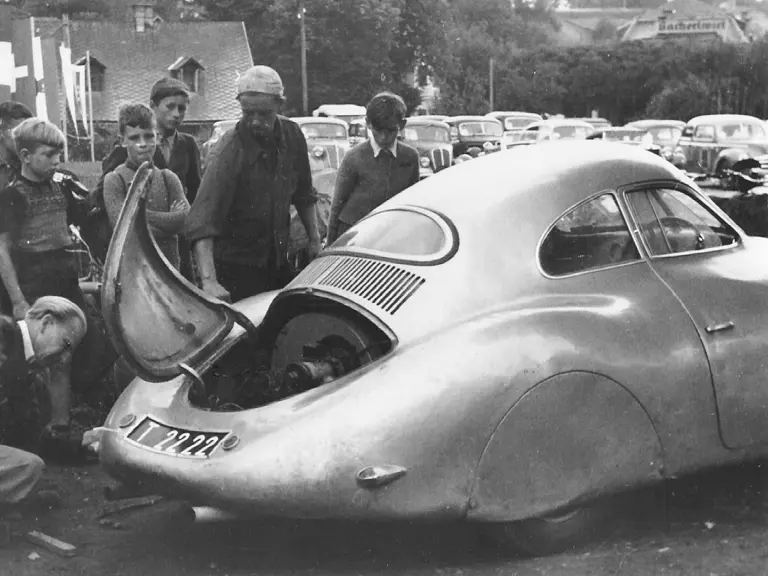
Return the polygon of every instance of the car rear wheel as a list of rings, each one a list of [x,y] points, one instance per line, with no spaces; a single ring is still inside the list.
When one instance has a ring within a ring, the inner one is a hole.
[[[545,556],[559,553],[582,546],[595,536],[607,514],[606,510],[601,507],[587,505],[539,517],[513,522],[489,526],[489,535],[498,545],[529,556]]]

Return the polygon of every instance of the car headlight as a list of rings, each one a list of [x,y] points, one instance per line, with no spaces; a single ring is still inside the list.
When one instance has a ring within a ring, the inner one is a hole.
[[[421,167],[426,168],[430,167],[430,162],[429,158],[425,157],[421,157],[420,159],[420,163]]]
[[[313,157],[319,159],[323,158],[325,154],[325,150],[322,146],[317,146],[313,148],[312,153]]]
[[[482,146],[484,150],[488,150],[494,147],[494,145],[492,142],[488,141],[485,141]]]

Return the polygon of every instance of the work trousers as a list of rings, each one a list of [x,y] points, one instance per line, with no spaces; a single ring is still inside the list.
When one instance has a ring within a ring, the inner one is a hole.
[[[44,467],[44,461],[34,454],[4,445],[0,445],[0,504],[10,504],[18,502],[29,494],[41,477]]]

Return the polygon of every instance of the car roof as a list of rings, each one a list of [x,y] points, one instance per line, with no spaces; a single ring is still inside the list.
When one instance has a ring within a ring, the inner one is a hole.
[[[417,116],[418,117],[410,117],[406,118],[406,126],[411,125],[420,125],[433,126],[445,128],[449,128],[449,125],[445,122],[438,120],[430,118],[425,119]]]
[[[240,119],[230,119],[226,120],[222,120],[216,121],[213,125],[213,127],[225,126],[230,125],[234,126],[239,120]]]
[[[629,127],[636,127],[647,128],[663,126],[672,127],[677,127],[682,128],[685,124],[685,122],[680,120],[660,119],[643,119],[629,122],[624,126]]]
[[[536,243],[547,227],[572,206],[601,191],[611,190],[631,182],[687,179],[682,172],[662,158],[643,149],[618,142],[580,140],[545,142],[532,146],[520,146],[478,158],[438,173],[402,192],[382,206],[415,205],[434,210],[448,217],[461,231],[474,229],[476,234],[494,235],[486,230],[495,230],[497,234],[508,235],[509,216],[514,213],[515,223],[525,228],[532,227]]]
[[[523,129],[523,131],[535,126],[579,126],[594,129],[593,125],[580,119],[568,118],[552,118],[534,122]]]
[[[764,121],[756,117],[748,115],[730,114],[713,114],[711,115],[703,115],[692,118],[688,122],[689,125],[694,125],[704,123],[710,123],[715,124],[720,123],[741,122],[746,121],[764,124]]]
[[[300,125],[303,124],[334,124],[344,126],[345,128],[348,127],[348,123],[342,119],[333,117],[294,117],[289,119]]]
[[[506,118],[518,117],[516,118],[529,118],[540,119],[544,118],[539,114],[535,113],[519,111],[494,111],[487,114],[485,116],[497,118],[501,117]]]
[[[494,118],[486,116],[480,115],[461,115],[457,116],[453,116],[448,118],[446,122],[450,123],[470,121],[488,121],[501,123],[500,121]]]

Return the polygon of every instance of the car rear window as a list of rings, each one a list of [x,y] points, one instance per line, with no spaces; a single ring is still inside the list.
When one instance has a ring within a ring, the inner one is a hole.
[[[542,243],[540,250],[540,264],[544,273],[556,277],[637,261],[641,258],[634,241],[614,196],[609,192],[579,205],[560,218],[554,225]]]
[[[366,253],[386,258],[424,264],[442,262],[455,251],[457,239],[455,231],[449,223],[439,215],[427,210],[409,207],[382,211],[368,216],[342,235],[330,246],[329,250],[347,250]]]

